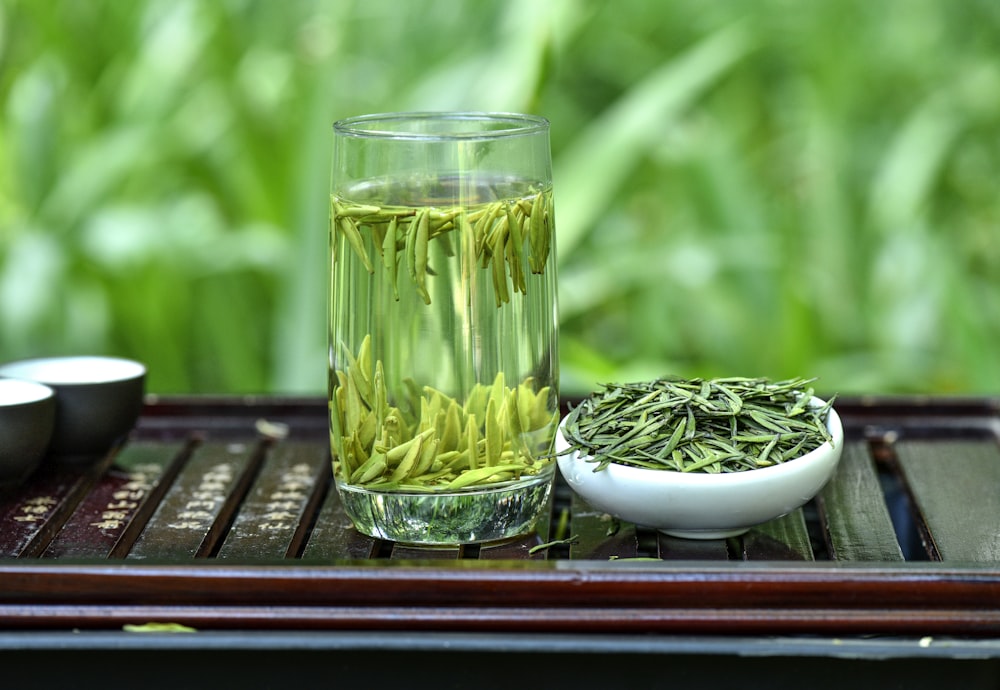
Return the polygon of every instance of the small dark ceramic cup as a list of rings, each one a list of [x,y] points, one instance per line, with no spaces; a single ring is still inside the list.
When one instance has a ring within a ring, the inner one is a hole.
[[[54,428],[56,405],[54,389],[40,383],[12,378],[0,378],[0,486],[21,483],[36,470],[45,456]]]
[[[55,422],[48,454],[61,459],[88,458],[105,454],[133,428],[141,412],[144,400],[146,368],[143,364],[132,360],[105,356],[66,356],[23,360],[0,365],[0,375],[35,381],[47,385],[55,391]]]

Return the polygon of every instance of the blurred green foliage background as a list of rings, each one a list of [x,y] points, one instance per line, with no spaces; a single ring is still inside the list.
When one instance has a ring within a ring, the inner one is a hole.
[[[148,390],[158,393],[324,393],[325,387],[326,222],[332,122],[340,117],[379,111],[476,109],[533,112],[551,119],[559,262],[562,390],[579,394],[601,383],[662,375],[817,376],[817,391],[848,393],[1000,393],[1000,4],[992,0],[887,0],[597,1],[575,0],[219,0],[2,0],[0,7],[0,360],[51,354],[95,352],[135,357],[149,364]]]

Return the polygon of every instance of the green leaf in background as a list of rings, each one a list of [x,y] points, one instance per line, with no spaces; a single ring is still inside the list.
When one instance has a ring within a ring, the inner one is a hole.
[[[535,112],[551,120],[560,300],[561,390],[582,395],[604,381],[677,376],[816,377],[821,392],[1000,392],[1000,242],[1000,62],[1000,8],[992,2],[820,0],[795,5],[780,0],[593,3],[585,0],[364,0],[267,2],[8,0],[0,6],[0,360],[59,353],[100,352],[130,356],[149,364],[149,390],[159,393],[316,393],[326,391],[326,230],[333,120],[352,115],[407,109],[485,109]]]
[[[563,150],[557,159],[555,176],[560,186],[559,238],[562,257],[571,254],[586,231],[593,228],[592,219],[598,217],[610,206],[628,174],[656,143],[667,134],[682,110],[694,103],[703,90],[735,64],[749,48],[749,38],[741,26],[733,26],[719,31],[705,39],[688,52],[670,60],[627,92],[579,132],[572,145]]]

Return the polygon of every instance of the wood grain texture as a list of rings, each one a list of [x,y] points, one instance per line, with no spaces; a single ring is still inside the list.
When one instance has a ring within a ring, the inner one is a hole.
[[[904,479],[917,509],[922,517],[937,553],[942,560],[967,561],[1000,561],[1000,450],[995,439],[971,440],[947,440],[929,442],[901,441],[894,447]]]
[[[848,561],[903,561],[903,555],[893,527],[876,468],[864,442],[847,442],[837,472],[821,493],[817,501],[824,518],[828,547],[834,559]]]

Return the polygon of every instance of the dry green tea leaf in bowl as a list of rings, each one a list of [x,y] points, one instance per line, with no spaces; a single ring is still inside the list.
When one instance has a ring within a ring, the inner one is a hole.
[[[735,472],[770,466],[804,455],[831,439],[826,423],[833,397],[816,406],[811,384],[815,379],[796,378],[773,382],[765,378],[728,377],[711,379],[666,377],[647,382],[603,385],[601,390],[591,394],[568,414],[562,428],[569,447],[561,453],[578,452],[581,457],[590,456],[597,472],[612,463],[636,467],[684,472]]]

